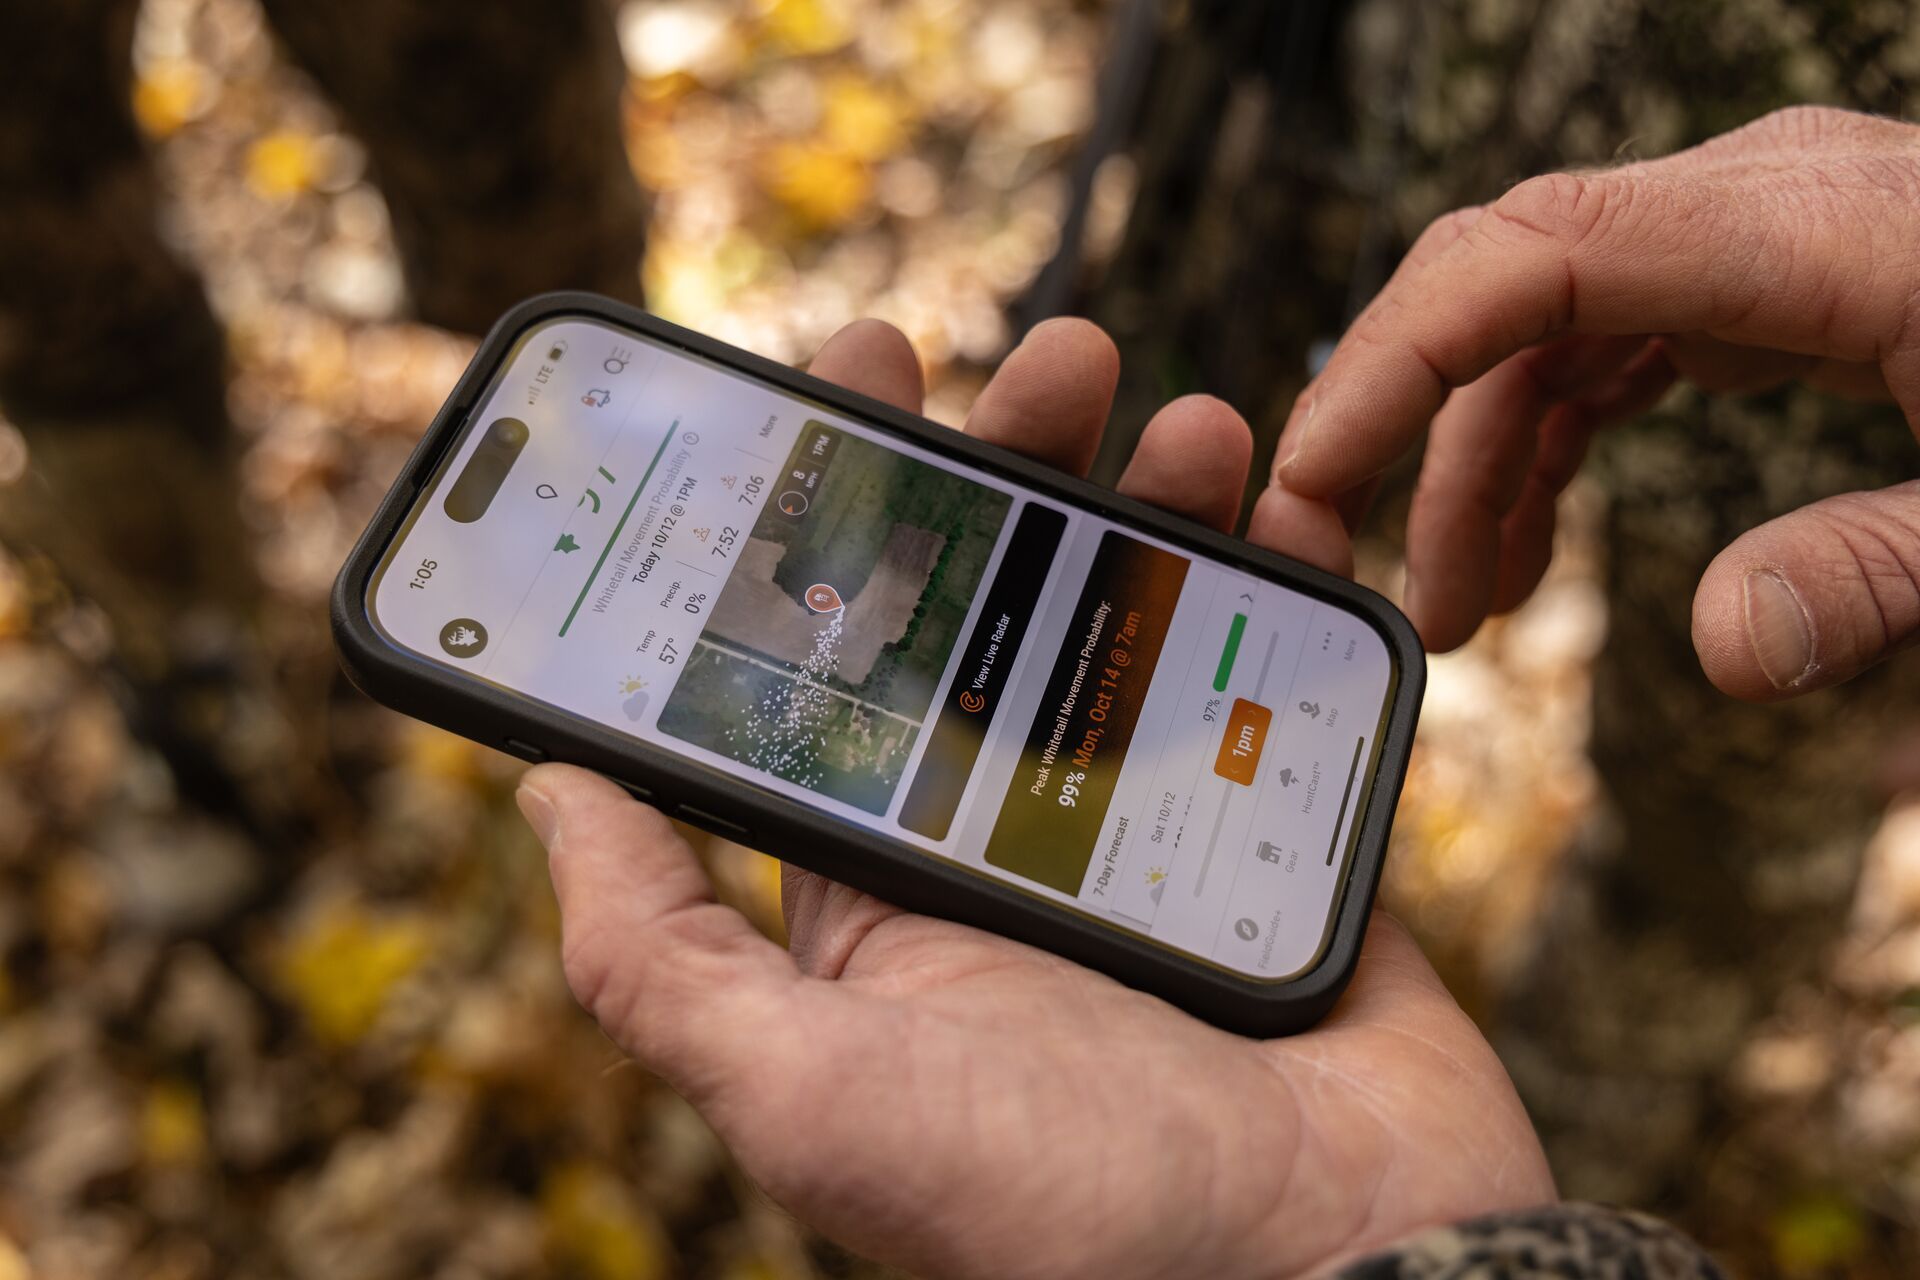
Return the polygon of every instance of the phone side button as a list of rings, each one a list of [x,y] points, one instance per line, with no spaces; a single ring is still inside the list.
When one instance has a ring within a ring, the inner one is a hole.
[[[654,796],[650,789],[617,778],[613,780],[635,799],[643,803],[653,804]]]
[[[503,740],[502,746],[505,751],[521,759],[534,763],[545,762],[550,757],[544,749],[516,738],[508,738]]]
[[[683,806],[675,808],[674,817],[707,830],[722,837],[741,842],[747,841],[750,833],[747,828],[691,806]]]

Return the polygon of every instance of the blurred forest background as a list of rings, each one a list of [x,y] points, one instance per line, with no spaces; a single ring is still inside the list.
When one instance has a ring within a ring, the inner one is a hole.
[[[1920,104],[1920,13],[1902,0],[550,0],[72,0],[0,4],[0,1276],[0,1280],[787,1277],[878,1275],[799,1229],[740,1178],[697,1116],[608,1045],[566,995],[541,854],[510,803],[517,763],[377,709],[338,676],[324,624],[324,590],[360,525],[496,313],[538,288],[591,286],[779,359],[802,361],[843,321],[878,314],[907,330],[928,364],[933,416],[957,422],[1000,353],[1036,318],[1081,311],[1116,333],[1128,369],[1103,476],[1162,398],[1207,389],[1241,406],[1260,432],[1259,478],[1292,394],[1428,219],[1546,169],[1666,154],[1789,102],[1826,102],[1909,116]],[[1747,1275],[1888,1278],[1920,1273],[1920,661],[1780,709],[1735,706],[1706,686],[1687,638],[1696,573],[1738,529],[1817,495],[1913,476],[1920,456],[1899,417],[1793,391],[1714,403],[1685,390],[1596,448],[1538,598],[1436,662],[1386,890],[1503,1053],[1542,1129],[1565,1191],[1668,1213]],[[724,892],[778,935],[777,870],[762,854],[705,842]],[[1362,554],[1363,577],[1393,591],[1409,470],[1397,476]]]

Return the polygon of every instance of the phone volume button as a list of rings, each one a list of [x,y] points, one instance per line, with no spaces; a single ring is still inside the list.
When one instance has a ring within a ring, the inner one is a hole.
[[[736,823],[718,817],[696,807],[683,805],[674,809],[675,818],[703,828],[717,835],[739,842],[745,842],[750,836],[748,829]]]
[[[541,763],[550,759],[547,751],[540,747],[516,738],[508,738],[503,740],[502,746],[505,751],[521,759],[534,763]]]

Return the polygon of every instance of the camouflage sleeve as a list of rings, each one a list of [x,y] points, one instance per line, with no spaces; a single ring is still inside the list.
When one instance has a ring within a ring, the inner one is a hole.
[[[1643,1214],[1591,1204],[1564,1203],[1486,1217],[1430,1230],[1340,1269],[1331,1280],[1523,1280],[1534,1276],[1559,1280],[1725,1280],[1726,1274],[1706,1252],[1669,1225]]]

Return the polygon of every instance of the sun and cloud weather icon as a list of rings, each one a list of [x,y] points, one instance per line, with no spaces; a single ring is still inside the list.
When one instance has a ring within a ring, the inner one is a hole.
[[[619,693],[624,696],[621,705],[623,712],[630,721],[639,721],[645,712],[648,702],[645,679],[628,676],[619,683]]]

